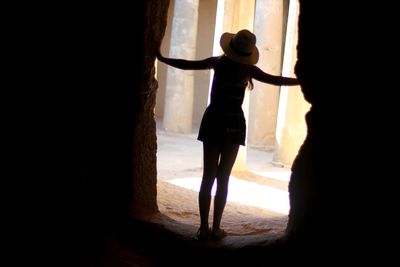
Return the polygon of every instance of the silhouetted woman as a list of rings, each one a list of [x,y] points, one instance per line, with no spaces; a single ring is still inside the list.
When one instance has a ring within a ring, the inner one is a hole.
[[[210,237],[214,240],[219,240],[227,235],[220,225],[227,198],[229,179],[240,145],[245,145],[246,131],[246,123],[243,111],[241,106],[245,95],[245,91],[247,87],[253,88],[252,78],[265,83],[276,85],[298,85],[297,79],[267,74],[255,65],[259,58],[259,52],[256,46],[256,36],[248,30],[244,29],[236,33],[223,33],[220,39],[220,45],[225,54],[221,56],[211,57],[201,60],[188,60],[163,57],[159,51],[157,57],[159,61],[174,67],[186,70],[195,70],[214,69],[214,74],[211,92],[211,100],[209,105],[206,109],[201,122],[198,139],[203,142],[203,174],[198,199],[201,222],[195,238],[199,240],[204,240]],[[214,203],[214,211],[212,229],[209,228],[209,213],[211,201],[211,193],[214,179],[218,180]]]

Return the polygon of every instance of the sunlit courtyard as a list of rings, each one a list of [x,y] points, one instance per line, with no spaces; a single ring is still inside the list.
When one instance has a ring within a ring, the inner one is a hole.
[[[222,226],[229,231],[231,236],[258,235],[266,233],[282,233],[286,226],[289,209],[288,183],[291,175],[291,169],[274,166],[272,162],[272,152],[259,150],[247,147],[247,171],[233,171],[230,177],[228,199],[223,217]],[[157,135],[157,146],[158,205],[161,212],[181,224],[189,227],[189,232],[195,230],[199,225],[198,204],[198,192],[200,187],[202,172],[202,142],[198,141],[196,134],[175,134],[167,133],[158,126]],[[210,216],[210,223],[212,220],[213,207],[211,205]],[[177,225],[173,225],[174,230],[180,231]],[[215,195],[216,183],[211,194]]]

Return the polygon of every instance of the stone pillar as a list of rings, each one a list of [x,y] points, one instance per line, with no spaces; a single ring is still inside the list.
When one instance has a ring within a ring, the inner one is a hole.
[[[275,75],[281,75],[282,62],[283,32],[283,23],[284,5],[282,0],[257,0],[256,3],[254,25],[254,32],[257,37],[257,46],[260,51],[260,59],[257,66],[266,72]],[[250,95],[250,105],[248,127],[248,143],[253,147],[257,147],[266,150],[274,150],[275,142],[276,120],[277,116],[279,99],[279,87],[277,86],[263,83],[253,80],[254,84],[254,88]]]
[[[276,148],[273,159],[275,164],[285,167],[291,167],[294,159],[297,154],[299,149],[305,138],[307,130],[305,119],[305,115],[310,108],[310,104],[306,102],[299,86],[292,86],[288,87],[281,87],[278,116],[276,138]],[[296,48],[297,42],[297,34],[298,6],[297,1],[290,1],[285,49],[284,63],[282,73],[285,76],[295,77],[294,70],[294,66],[296,62],[297,54]]]
[[[242,29],[247,29],[253,32],[253,24],[255,4],[255,0],[225,0],[224,5],[224,16],[223,23],[222,32],[230,32],[234,33]],[[237,158],[234,166],[232,171],[242,171],[246,170],[246,147],[241,146],[239,150]],[[246,119],[248,122],[249,104],[249,91],[247,91],[242,107],[245,114]]]
[[[164,127],[167,132],[187,133],[192,133],[193,94],[194,96],[194,71],[182,70],[172,67],[168,67],[167,75],[164,119],[163,121]],[[175,0],[172,27],[169,57],[176,58],[193,59],[195,58],[197,34],[198,14],[199,0]]]
[[[156,121],[162,121],[164,116],[165,106],[165,96],[167,76],[167,71],[168,65],[167,65],[156,60],[157,74],[158,88],[156,98],[155,115]],[[168,14],[167,19],[167,23],[165,31],[161,45],[161,51],[164,54],[169,56],[171,35],[174,6],[175,0],[170,0],[169,3]]]
[[[214,55],[213,50],[215,31],[216,24],[217,0],[201,0],[199,3],[199,7],[197,35],[198,36],[196,46],[196,59],[202,59]],[[205,70],[201,71],[195,71],[194,80],[194,95],[193,99],[195,100],[193,104],[193,127],[198,129],[206,107],[207,107],[209,94],[209,86],[211,70]]]

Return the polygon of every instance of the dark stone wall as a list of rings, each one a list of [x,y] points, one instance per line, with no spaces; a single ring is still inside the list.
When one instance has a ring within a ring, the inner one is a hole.
[[[73,130],[76,138],[73,146],[76,150],[74,157],[80,160],[77,163],[80,169],[74,174],[80,191],[76,209],[81,212],[77,222],[83,251],[87,249],[97,251],[104,249],[111,235],[122,221],[131,216],[150,214],[157,211],[156,192],[156,144],[155,122],[153,117],[157,84],[154,75],[155,50],[164,34],[168,1],[137,1],[129,5],[108,5],[91,7],[84,11],[73,25],[75,33],[71,34],[72,40],[77,43],[74,58],[78,64],[73,68],[77,76],[73,76],[76,107],[74,113]]]
[[[384,110],[391,106],[383,94],[378,92],[386,83],[382,78],[386,76],[380,67],[388,56],[383,32],[391,26],[386,20],[371,20],[370,14],[382,9],[379,5],[362,5],[352,4],[344,6],[333,1],[314,1],[300,0],[299,39],[297,48],[298,56],[295,72],[300,82],[305,99],[313,105],[306,116],[307,126],[307,137],[294,162],[289,187],[291,209],[287,231],[289,240],[293,242],[295,250],[313,252],[339,262],[346,258],[362,262],[380,257],[375,249],[377,244],[385,244],[386,235],[375,235],[371,229],[387,229],[389,221],[373,214],[378,209],[387,210],[391,204],[388,200],[387,185],[384,181],[387,176],[382,150],[390,138],[381,136],[380,122],[391,113]],[[313,255],[301,254],[304,259],[311,260]],[[381,51],[379,56],[370,51]]]
[[[163,1],[160,3],[157,1],[146,1],[144,12],[144,18],[142,48],[141,59],[143,63],[141,75],[138,80],[140,82],[135,99],[138,108],[136,113],[138,114],[134,132],[133,185],[132,190],[131,211],[134,216],[137,216],[154,213],[158,210],[156,197],[157,195],[156,184],[157,180],[156,161],[156,150],[157,146],[154,113],[155,104],[158,85],[154,76],[155,72],[154,64],[155,58],[155,51],[160,46],[166,27],[169,1]]]
[[[78,266],[90,256],[107,251],[108,243],[121,223],[133,215],[141,215],[156,212],[156,141],[155,124],[153,116],[157,83],[154,77],[155,50],[164,34],[169,1],[141,0],[126,4],[101,3],[59,4],[46,8],[39,6],[19,8],[18,14],[21,24],[15,32],[21,39],[15,53],[22,59],[14,59],[27,73],[19,72],[26,88],[32,89],[26,107],[25,118],[32,118],[31,125],[24,124],[22,132],[29,137],[30,149],[26,146],[22,149],[29,152],[29,156],[19,152],[33,168],[22,168],[28,171],[26,177],[39,177],[29,182],[34,186],[40,185],[40,191],[24,185],[35,197],[40,196],[43,200],[35,204],[31,203],[32,210],[25,207],[31,198],[23,203],[24,233],[32,234],[30,250],[36,248],[40,251],[36,254],[58,266]],[[32,174],[40,166],[40,172]],[[46,182],[40,183],[46,175]]]

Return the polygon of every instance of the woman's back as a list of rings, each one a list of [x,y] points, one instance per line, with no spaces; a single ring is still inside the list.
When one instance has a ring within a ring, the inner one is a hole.
[[[214,68],[214,74],[211,95],[211,106],[219,107],[225,109],[232,109],[241,108],[242,103],[244,98],[245,91],[250,78],[248,69],[246,65],[237,63],[231,60],[225,56],[221,56]]]

